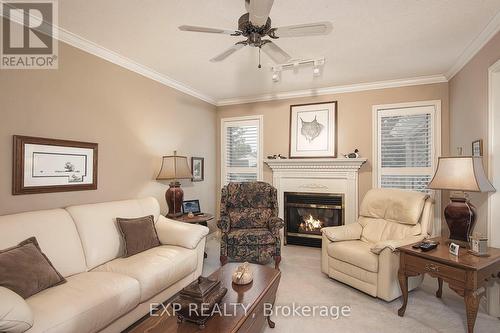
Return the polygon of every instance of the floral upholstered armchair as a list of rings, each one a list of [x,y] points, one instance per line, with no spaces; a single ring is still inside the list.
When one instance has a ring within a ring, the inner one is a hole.
[[[284,222],[278,215],[277,190],[269,184],[264,182],[246,182],[242,183],[230,183],[222,188],[220,218],[217,225],[222,231],[220,260],[223,266],[228,260],[235,261],[246,261],[264,264],[274,258],[276,268],[278,268],[281,258],[280,248],[281,244],[280,235],[280,229],[284,226]]]

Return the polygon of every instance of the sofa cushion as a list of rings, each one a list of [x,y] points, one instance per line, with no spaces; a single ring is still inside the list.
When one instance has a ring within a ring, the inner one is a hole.
[[[43,251],[58,272],[65,277],[86,271],[86,264],[80,238],[74,223],[70,215],[64,209],[57,209],[53,210],[37,211],[10,215],[0,216],[0,250],[14,246],[30,237],[35,237]]]
[[[30,308],[24,299],[20,296],[9,289],[0,286],[0,332],[19,333],[25,332],[33,326],[33,314]]]
[[[418,223],[421,217],[423,208],[428,195],[420,192],[391,189],[373,189],[368,191],[364,198],[360,208],[360,215],[366,217],[394,221],[400,223],[414,225]]]
[[[75,206],[71,206],[66,209],[70,214],[75,222],[81,241],[85,255],[87,266],[89,270],[114,259],[123,256],[124,252],[124,242],[116,223],[116,217],[129,218],[135,218],[148,215],[153,215],[156,221],[158,218],[160,209],[158,202],[155,198],[147,198],[143,199],[130,200]]]
[[[137,280],[120,274],[100,272],[89,272],[67,277],[67,283],[42,291],[26,300],[33,312],[34,318],[34,325],[30,332],[58,333],[87,333],[99,331],[118,318],[133,309],[139,304],[140,294],[140,287]]]
[[[188,249],[180,247],[164,245],[150,249],[127,258],[119,258],[97,267],[92,271],[101,272],[114,272],[129,276],[139,281],[141,292],[140,302],[144,302],[194,271],[197,266],[197,254],[195,250]]]
[[[269,229],[262,228],[260,229],[232,229],[227,235],[227,243],[233,245],[264,245],[275,244],[276,240],[272,233],[271,233]]]
[[[333,242],[328,245],[327,251],[329,256],[364,269],[371,272],[378,272],[378,256],[370,251],[372,244],[358,240],[353,240],[351,241]]]
[[[0,286],[8,288],[16,293],[25,299],[43,290],[62,283],[66,282],[59,272],[53,266],[50,261],[42,251],[35,237],[31,237],[21,243],[17,246],[4,250],[0,250]]]
[[[136,218],[117,218],[117,223],[125,242],[125,257],[131,256],[149,249],[161,245],[157,235],[154,223],[154,215],[148,215],[148,216]]]

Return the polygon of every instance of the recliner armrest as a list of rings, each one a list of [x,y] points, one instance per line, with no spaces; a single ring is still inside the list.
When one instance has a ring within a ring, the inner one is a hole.
[[[334,242],[350,240],[358,240],[361,238],[362,228],[361,224],[357,223],[346,224],[346,225],[335,227],[326,227],[321,229],[321,231],[330,241]]]
[[[21,296],[7,288],[0,286],[0,332],[13,333],[22,333],[30,329],[33,325],[34,318],[31,310],[28,304]]]
[[[268,222],[268,227],[272,234],[276,236],[279,236],[279,233],[280,229],[284,227],[284,220],[276,216],[272,217],[271,217]]]
[[[376,254],[380,254],[383,250],[387,248],[393,252],[395,252],[396,251],[398,247],[409,245],[414,243],[419,242],[425,239],[425,235],[419,235],[417,236],[413,236],[406,238],[402,240],[390,240],[380,241],[376,243],[372,248],[371,246],[371,252]]]
[[[217,222],[217,227],[222,230],[220,231],[223,233],[228,233],[230,229],[230,221],[228,216],[221,216],[219,220]]]
[[[155,225],[159,240],[162,245],[172,245],[179,246],[190,249],[194,249],[202,239],[208,235],[209,230],[207,227],[199,225],[171,220],[161,215]]]

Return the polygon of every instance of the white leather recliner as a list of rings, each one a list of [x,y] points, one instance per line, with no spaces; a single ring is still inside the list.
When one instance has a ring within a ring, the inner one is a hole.
[[[417,242],[429,237],[432,231],[434,212],[434,200],[424,193],[391,189],[372,189],[366,195],[360,207],[360,215],[357,222],[337,227],[322,228],[322,271],[330,277],[360,290],[370,295],[390,302],[401,295],[397,273],[399,266],[399,253],[396,251],[397,247]],[[422,277],[411,277],[408,282],[409,291],[418,287],[422,281]]]

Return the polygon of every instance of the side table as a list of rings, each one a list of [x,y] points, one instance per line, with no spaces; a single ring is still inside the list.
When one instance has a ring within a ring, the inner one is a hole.
[[[214,219],[214,215],[206,213],[205,213],[198,215],[194,215],[193,217],[189,217],[188,214],[184,214],[178,217],[171,217],[169,218],[181,222],[198,224],[205,226],[208,226],[208,221],[210,221]],[[205,251],[204,255],[204,258],[207,258],[207,253]]]
[[[450,289],[451,289],[464,298],[467,321],[467,332],[472,333],[473,331],[478,311],[480,297],[486,290],[487,285],[494,279],[500,277],[500,249],[494,248],[488,248],[489,257],[481,257],[475,256],[467,252],[466,248],[460,248],[459,255],[455,256],[450,254],[444,238],[432,239],[440,242],[437,248],[427,252],[424,252],[419,249],[414,249],[409,245],[398,248],[400,252],[400,264],[398,275],[400,286],[402,291],[403,303],[402,307],[398,310],[398,316],[404,316],[408,300],[408,277],[426,274],[438,279],[438,289],[436,293],[436,297],[441,298],[443,281],[448,283]]]

